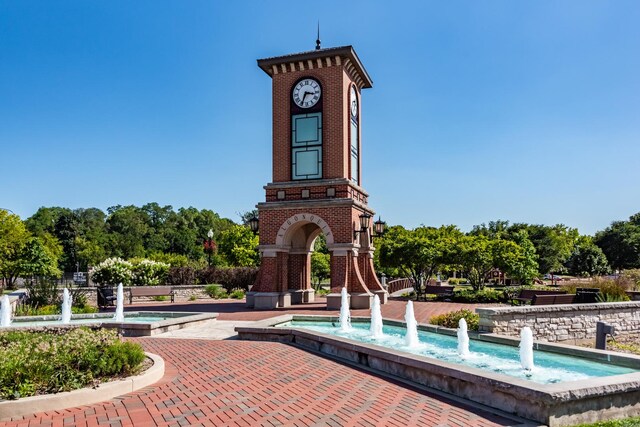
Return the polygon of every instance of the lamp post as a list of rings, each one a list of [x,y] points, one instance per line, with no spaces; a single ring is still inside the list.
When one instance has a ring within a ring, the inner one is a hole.
[[[204,249],[208,256],[208,266],[211,267],[213,252],[214,254],[217,249],[217,245],[215,241],[213,239],[213,233],[212,229],[210,229],[207,234],[207,238],[204,242]]]
[[[249,218],[247,222],[251,230],[254,234],[255,235],[259,234],[259,219],[256,215],[252,215],[251,218]]]
[[[360,230],[354,231],[354,239],[358,233],[366,233],[370,226],[371,215],[365,212],[359,216],[360,224]],[[380,217],[377,222],[376,220],[373,225],[373,231],[371,237],[373,241],[373,237],[381,237],[385,234],[386,230],[386,222],[382,221]]]

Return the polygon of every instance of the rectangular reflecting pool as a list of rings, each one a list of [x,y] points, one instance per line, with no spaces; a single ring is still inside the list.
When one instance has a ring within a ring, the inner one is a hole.
[[[406,331],[404,327],[386,324],[383,328],[384,337],[373,339],[369,331],[370,322],[354,322],[350,332],[342,332],[335,322],[305,320],[295,320],[277,325],[277,327],[285,327],[300,328],[354,340],[360,342],[394,349],[413,354],[445,361],[543,384],[582,380],[590,378],[634,373],[640,370],[629,367],[534,349],[534,370],[526,371],[521,367],[518,347],[477,340],[470,340],[470,355],[466,357],[459,356],[457,350],[457,337],[423,330],[417,331],[420,342],[416,347],[407,347],[404,341]]]
[[[410,349],[404,346],[405,322],[384,319],[383,338],[373,340],[368,331],[370,318],[351,318],[353,330],[346,334],[338,331],[339,318],[332,316],[314,316],[284,315],[256,323],[254,327],[236,327],[240,339],[284,342],[340,360],[450,394],[553,427],[640,415],[640,357],[632,355],[565,345],[540,342],[534,343],[534,370],[527,372],[520,367],[518,352],[519,340],[509,337],[487,334],[470,333],[470,357],[462,358],[457,355],[456,330],[429,325],[418,325],[419,345]]]

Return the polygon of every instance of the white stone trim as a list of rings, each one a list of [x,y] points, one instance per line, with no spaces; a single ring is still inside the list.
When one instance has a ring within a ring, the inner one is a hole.
[[[333,233],[326,221],[316,214],[306,213],[300,213],[294,215],[285,221],[281,227],[278,230],[275,244],[282,247],[285,246],[285,237],[288,231],[293,225],[301,223],[305,224],[310,223],[316,224],[322,231],[325,236],[328,245],[332,245],[334,241]]]

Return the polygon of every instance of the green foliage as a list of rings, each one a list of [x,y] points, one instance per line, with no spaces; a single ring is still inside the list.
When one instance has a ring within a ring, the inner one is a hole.
[[[181,254],[165,253],[159,252],[155,252],[150,254],[147,258],[153,261],[160,262],[168,265],[172,268],[179,267],[184,267],[189,266],[190,262],[189,258],[185,255]]]
[[[468,280],[465,278],[448,278],[447,281],[449,285],[454,286],[462,284],[468,284]]]
[[[216,299],[220,299],[227,298],[228,296],[227,292],[223,287],[219,285],[212,284],[206,286],[204,292],[211,298]]]
[[[416,292],[418,299],[424,292],[424,284],[430,277],[434,276],[441,267],[453,263],[453,248],[458,240],[462,237],[462,233],[454,226],[443,226],[439,228],[427,227],[419,227],[413,230],[407,230],[399,226],[391,227],[380,246],[380,265],[398,269],[403,275],[413,278],[416,284]]]
[[[17,307],[15,315],[18,316],[33,316],[54,315],[61,314],[61,305],[48,305],[38,306],[26,304],[22,304]],[[93,306],[85,305],[80,307],[76,306],[72,306],[72,314],[90,314],[99,312],[98,308]]]
[[[153,296],[152,299],[159,302],[166,301],[168,300],[168,297],[165,295],[156,295],[158,296]]]
[[[241,289],[237,289],[235,290],[229,294],[229,298],[234,299],[244,299],[245,295],[244,291]]]
[[[621,275],[622,279],[628,281],[631,285],[629,290],[640,290],[640,269],[629,269],[623,271]]]
[[[155,286],[164,284],[169,268],[169,264],[145,259],[131,259],[131,271],[132,273],[131,284],[135,286]]]
[[[318,291],[321,289],[322,282],[330,277],[330,255],[328,254],[317,252],[313,252],[311,255],[311,273],[313,285],[315,290]]]
[[[247,267],[257,265],[259,260],[259,254],[257,250],[258,242],[258,237],[253,234],[249,228],[245,226],[235,225],[220,233],[218,240],[218,247],[220,255],[222,255],[230,266]]]
[[[330,289],[322,288],[315,290],[316,297],[317,296],[324,296],[328,295],[331,291]]]
[[[640,417],[634,417],[628,418],[623,419],[606,421],[602,421],[594,423],[576,425],[572,427],[640,427]]]
[[[592,239],[586,236],[582,236],[578,241],[574,248],[573,252],[567,261],[566,266],[570,274],[585,277],[596,276],[608,274],[610,270],[606,257],[601,249],[593,243]]]
[[[579,287],[598,288],[601,292],[597,298],[599,302],[608,302],[627,301],[630,299],[626,293],[627,291],[632,289],[634,285],[630,279],[621,276],[616,279],[612,279],[604,277],[598,277],[594,278],[586,284],[571,282],[562,286],[561,288],[571,294],[576,293],[576,289]]]
[[[640,212],[630,217],[628,221],[615,221],[606,229],[597,233],[594,239],[594,243],[601,248],[610,264],[613,269],[629,269],[640,268]]]
[[[121,283],[126,286],[132,284],[133,274],[133,264],[120,258],[109,258],[96,266],[89,272],[91,280],[101,285],[117,285]]]
[[[235,289],[248,290],[248,287],[254,284],[258,273],[258,268],[254,267],[232,267],[224,268],[212,267],[201,270],[197,273],[200,283],[216,283],[220,284],[230,293]]]
[[[197,296],[196,295],[192,295],[187,299],[190,301],[195,301],[197,300]]]
[[[15,399],[39,394],[56,393],[81,388],[112,377],[129,375],[136,373],[145,357],[144,352],[138,343],[120,341],[115,330],[102,329],[92,330],[85,328],[67,330],[63,329],[44,332],[14,331],[0,333],[0,399]]]
[[[29,240],[29,234],[25,226],[18,216],[10,213],[6,210],[0,209],[0,275],[6,282],[7,288],[13,289],[15,280],[19,277],[21,271],[19,263],[21,262],[20,256]]]
[[[429,322],[432,324],[454,329],[459,327],[458,326],[460,319],[464,318],[467,324],[468,330],[473,331],[477,331],[479,328],[479,315],[465,309],[448,313],[432,317]]]
[[[505,296],[504,292],[489,288],[485,288],[481,290],[467,289],[454,290],[454,294],[452,301],[460,303],[496,303],[505,302]]]
[[[171,267],[167,273],[166,284],[173,286],[188,286],[193,285],[197,283],[197,279],[196,270],[192,267],[186,266],[184,267]]]

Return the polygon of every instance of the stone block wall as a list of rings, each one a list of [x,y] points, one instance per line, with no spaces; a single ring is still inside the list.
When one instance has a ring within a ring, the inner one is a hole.
[[[198,299],[211,299],[205,292],[206,285],[193,285],[191,286],[171,286],[175,293],[175,302],[185,302],[190,300],[193,295]],[[89,305],[97,306],[97,289],[93,287],[88,287],[86,293]],[[150,302],[155,300],[151,297],[134,297],[133,304],[137,302]],[[124,287],[124,295],[125,305],[129,304],[129,293],[130,287]],[[114,286],[114,294],[116,288]]]
[[[479,328],[480,332],[487,332],[510,336],[519,336],[521,330],[525,325],[530,327],[536,340],[553,342],[560,341],[576,341],[595,339],[596,323],[601,321],[614,325],[616,334],[622,334],[640,331],[640,302],[636,301],[607,303],[536,306],[506,307],[478,308],[476,310],[480,317]]]

